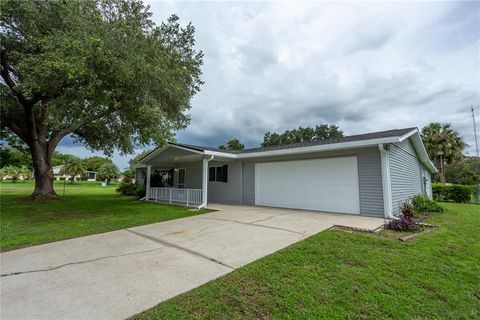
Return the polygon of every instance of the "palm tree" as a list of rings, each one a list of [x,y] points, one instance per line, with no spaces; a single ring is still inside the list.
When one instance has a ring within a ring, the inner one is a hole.
[[[106,180],[107,184],[109,184],[111,180],[119,177],[120,173],[118,169],[115,164],[111,163],[105,163],[99,167],[98,174],[98,175],[102,180]]]
[[[23,180],[24,182],[30,179],[31,177],[31,170],[26,166],[22,166],[20,169],[20,175],[23,176]]]
[[[3,168],[2,167],[3,174],[10,177],[13,183],[16,183],[19,178],[21,174],[21,172],[20,168],[13,166],[7,166]]]
[[[464,158],[462,152],[467,145],[463,141],[459,133],[451,127],[451,124],[447,123],[431,123],[422,129],[422,139],[429,156],[434,162],[438,169],[441,183],[446,183],[445,174],[445,164],[451,164]]]
[[[70,182],[73,183],[76,176],[86,174],[86,171],[82,163],[81,159],[74,157],[76,158],[71,158],[65,161],[60,171],[60,174],[69,176],[70,178]]]

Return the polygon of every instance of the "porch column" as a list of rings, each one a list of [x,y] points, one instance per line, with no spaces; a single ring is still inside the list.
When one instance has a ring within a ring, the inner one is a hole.
[[[147,167],[146,180],[146,199],[149,200],[150,198],[150,190],[151,172],[151,165],[148,165]]]
[[[207,203],[208,189],[208,159],[204,158],[203,160],[202,173],[202,206],[206,207]]]
[[[202,167],[202,205],[199,206],[199,208],[203,207],[204,208],[208,207],[207,206],[208,198],[208,176],[209,172],[208,163],[214,158],[213,154],[210,158],[203,158]]]

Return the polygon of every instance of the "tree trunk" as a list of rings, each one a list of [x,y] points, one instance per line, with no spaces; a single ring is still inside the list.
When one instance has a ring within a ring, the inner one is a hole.
[[[57,196],[53,188],[53,175],[51,163],[51,157],[45,149],[36,147],[38,148],[31,148],[31,152],[35,177],[35,187],[34,191],[31,195],[33,199],[48,198],[52,198]]]
[[[443,185],[444,184],[446,183],[445,168],[445,164],[444,160],[442,156],[439,157],[440,164],[439,171],[440,181]]]

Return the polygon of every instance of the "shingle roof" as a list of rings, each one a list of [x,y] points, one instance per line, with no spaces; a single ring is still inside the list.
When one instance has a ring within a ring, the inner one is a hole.
[[[356,135],[346,136],[342,138],[301,142],[292,144],[271,146],[267,147],[261,147],[245,149],[240,151],[229,151],[216,148],[194,145],[178,143],[169,143],[171,144],[199,151],[203,151],[205,150],[235,154],[241,154],[261,152],[267,151],[289,149],[312,146],[358,141],[402,136],[416,129],[414,126],[410,128],[398,129]]]

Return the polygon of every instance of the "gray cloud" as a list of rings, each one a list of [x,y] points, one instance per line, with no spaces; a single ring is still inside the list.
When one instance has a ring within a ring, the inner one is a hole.
[[[471,117],[468,110],[470,105],[480,105],[479,52],[478,46],[480,35],[478,2],[444,2],[338,3],[232,2],[152,2],[153,17],[159,23],[173,13],[178,13],[182,23],[192,22],[196,28],[197,47],[205,52],[203,71],[205,84],[192,102],[191,123],[187,130],[178,133],[177,140],[187,143],[216,146],[232,138],[239,138],[248,146],[258,146],[266,131],[279,131],[300,126],[313,126],[320,123],[336,123],[348,134],[412,126],[421,127],[430,122],[451,122],[461,133],[469,145],[474,145]],[[119,163],[126,163],[126,159],[115,156]]]

